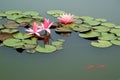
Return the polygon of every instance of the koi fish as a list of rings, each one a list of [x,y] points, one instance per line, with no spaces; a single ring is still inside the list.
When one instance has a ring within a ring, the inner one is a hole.
[[[93,65],[91,65],[87,67],[87,70],[90,70],[95,68],[95,66]]]

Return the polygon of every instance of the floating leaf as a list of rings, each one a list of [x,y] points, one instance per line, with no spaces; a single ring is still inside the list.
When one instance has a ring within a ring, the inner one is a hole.
[[[48,13],[47,14],[53,15],[58,14],[59,15],[65,13],[64,11],[60,10],[50,10],[46,12]]]
[[[23,46],[24,44],[24,43],[20,41],[22,40],[15,39],[8,39],[3,42],[4,45],[12,47]]]
[[[120,26],[115,26],[115,28],[120,29]]]
[[[111,29],[111,31],[109,32],[116,34],[118,36],[120,36],[120,29]]]
[[[19,32],[19,33],[14,34],[13,37],[17,39],[26,39],[31,37],[34,36],[27,33],[23,34]]]
[[[107,23],[103,23],[100,25],[106,26],[112,28],[116,26],[116,25],[112,23],[106,22]]]
[[[88,16],[81,16],[83,17],[79,17],[85,21],[93,20],[95,18]]]
[[[44,53],[50,53],[56,51],[56,47],[51,45],[45,45],[45,47],[43,47],[39,45],[35,48],[36,51]]]
[[[1,17],[6,17],[6,14],[2,12],[0,12],[0,17],[3,18]]]
[[[107,32],[111,29],[105,26],[96,26],[92,28],[96,30],[94,31],[103,32]]]
[[[91,31],[90,32],[84,33],[79,33],[79,36],[85,38],[92,38],[100,36],[100,33],[99,32]]]
[[[21,14],[23,12],[19,10],[8,10],[10,11],[6,11],[5,14]]]
[[[94,20],[101,22],[106,22],[108,20],[101,18],[99,18]]]
[[[84,32],[90,31],[91,28],[89,27],[80,26],[78,27],[71,28],[75,31],[82,32]]]
[[[22,14],[25,15],[37,16],[39,15],[39,12],[33,11],[27,11]]]
[[[84,22],[92,26],[95,26],[100,24],[100,22],[93,20],[88,20]]]
[[[13,37],[12,34],[8,33],[2,33],[1,31],[0,36],[0,41],[4,41],[5,40]]]
[[[17,19],[16,18],[16,22],[20,23],[27,22],[28,22],[28,23],[34,19],[27,17],[22,17]]]
[[[0,25],[0,29],[3,29],[5,27],[2,25]]]
[[[0,17],[1,20],[3,18],[1,17]]]
[[[112,43],[116,45],[120,46],[120,40],[111,40],[111,44]]]
[[[37,38],[31,38],[33,39],[29,39],[21,40],[26,44],[37,44]]]
[[[13,33],[20,32],[16,29],[2,29],[1,32],[9,33]]]
[[[20,14],[15,14],[13,15],[7,15],[7,18],[11,20],[17,20],[15,19],[19,18],[24,16]]]
[[[28,49],[25,51],[31,54],[35,53],[37,51],[34,49]]]
[[[36,47],[36,45],[30,44],[24,44],[24,49],[32,49]]]
[[[100,48],[104,48],[112,46],[112,43],[108,42],[110,41],[102,40],[98,40],[98,42],[92,41],[91,44],[92,46]]]
[[[19,27],[19,23],[18,25],[15,21],[9,21],[3,25],[7,28],[18,28]]]
[[[117,38],[114,34],[110,33],[101,33],[101,37],[100,35],[99,39],[104,40],[115,40]]]

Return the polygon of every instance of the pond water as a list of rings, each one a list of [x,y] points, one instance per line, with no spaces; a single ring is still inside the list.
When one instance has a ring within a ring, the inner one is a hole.
[[[77,36],[79,35],[74,32],[70,35],[72,36],[64,37],[57,34],[52,29],[52,38],[55,39],[60,38],[65,40],[64,46],[64,50],[57,51],[51,54],[42,54],[38,53],[34,54],[29,54],[24,52],[22,53],[18,53],[15,49],[6,47],[0,47],[0,80],[120,80],[120,62],[119,64],[120,58],[120,47],[116,46],[114,46],[107,48],[102,49],[93,47],[90,45],[90,41],[79,37]],[[120,25],[120,9],[119,0],[75,0],[71,1],[65,0],[58,0],[60,1],[54,0],[31,0],[27,1],[23,0],[1,0],[0,3],[0,11],[4,11],[12,9],[14,10],[18,9],[19,10],[26,11],[30,11],[34,10],[40,12],[43,16],[51,19],[52,20],[56,20],[50,16],[46,14],[46,11],[52,9],[59,9],[81,16],[91,16],[95,18],[104,18],[115,24]],[[87,71],[87,67],[91,65],[96,65],[94,66],[103,65],[101,64],[105,65],[105,68],[99,68],[101,69],[95,68]]]

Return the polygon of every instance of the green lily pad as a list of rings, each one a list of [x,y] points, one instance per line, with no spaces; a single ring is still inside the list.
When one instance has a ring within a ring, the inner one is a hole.
[[[79,17],[85,21],[93,20],[95,18],[88,16],[81,16],[83,17]]]
[[[111,40],[111,44],[112,43],[115,45],[120,46],[120,40]]]
[[[110,33],[101,33],[101,37],[100,35],[99,39],[104,40],[115,40],[117,38],[114,34]]]
[[[26,52],[32,54],[36,52],[36,50],[34,49],[27,49]]]
[[[25,15],[37,16],[39,15],[39,12],[35,11],[27,11],[22,14]]]
[[[3,42],[4,45],[12,47],[23,46],[24,44],[24,43],[20,41],[22,40],[15,39],[8,39],[4,41]]]
[[[30,44],[25,44],[24,47],[24,49],[32,49],[36,47],[36,45]]]
[[[118,36],[120,36],[120,29],[111,29],[110,32],[116,34]]]
[[[45,19],[41,16],[32,16],[33,19],[37,19],[41,20]]]
[[[0,29],[3,29],[5,27],[2,25],[0,25]]]
[[[19,10],[8,10],[10,11],[6,11],[5,14],[21,14],[23,12]]]
[[[102,40],[98,40],[98,42],[94,41],[91,42],[91,45],[95,47],[102,48],[106,48],[112,46],[112,43],[108,42],[110,41]]]
[[[37,51],[43,53],[51,53],[55,51],[56,51],[56,47],[51,45],[45,45],[45,47],[43,47],[39,45],[34,49]]]
[[[106,26],[112,28],[116,26],[116,25],[112,23],[106,22],[107,23],[103,23],[100,25]]]
[[[6,17],[6,14],[2,12],[0,12],[0,17]]]
[[[90,31],[91,28],[89,27],[80,26],[78,27],[71,28],[75,31],[82,32],[84,32]]]
[[[3,18],[1,17],[0,17],[1,20]]]
[[[13,33],[20,32],[16,29],[2,29],[1,32],[9,33]]]
[[[88,20],[84,22],[88,24],[90,25],[93,26],[99,25],[101,22],[93,20]]]
[[[91,31],[90,32],[84,33],[79,33],[79,36],[85,38],[94,38],[100,36],[100,33],[99,32]]]
[[[57,40],[59,41],[54,41],[53,40],[52,45],[55,46],[57,50],[59,50],[63,49],[63,41],[61,41]]]
[[[99,18],[94,20],[101,22],[106,22],[108,20],[101,18]]]
[[[33,39],[29,39],[21,40],[26,44],[31,44],[29,45],[36,44],[37,44],[37,38],[31,38]]]
[[[19,27],[19,23],[18,25],[15,21],[9,21],[3,25],[7,28],[18,28]]]
[[[13,37],[17,39],[26,39],[31,37],[34,36],[27,33],[23,34],[19,32],[13,35]]]
[[[115,28],[120,29],[120,26],[115,26]]]
[[[8,19],[13,20],[17,20],[15,19],[19,18],[24,16],[20,14],[16,14],[12,15],[8,14],[7,17]]]
[[[47,14],[53,15],[58,14],[59,15],[65,13],[64,11],[60,10],[49,10],[48,9]]]
[[[16,22],[21,23],[28,22],[28,23],[32,21],[34,19],[27,17],[22,17],[17,19],[16,18]]]
[[[111,29],[105,26],[96,26],[92,28],[96,30],[94,31],[103,32],[107,32]]]

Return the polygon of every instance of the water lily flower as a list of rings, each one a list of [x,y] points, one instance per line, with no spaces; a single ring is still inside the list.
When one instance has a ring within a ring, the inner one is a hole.
[[[41,27],[43,31],[44,30],[48,32],[49,33],[51,33],[50,28],[52,26],[53,22],[50,22],[50,20],[45,18],[43,23],[41,24],[40,29]]]
[[[34,35],[40,36],[39,32],[42,31],[42,28],[39,28],[39,26],[35,21],[32,26],[32,30],[31,28],[25,30],[31,34],[36,34]]]
[[[62,15],[61,14],[59,18],[58,16],[59,21],[64,24],[69,24],[73,22],[74,22],[74,15],[72,15],[69,13],[70,14],[64,13]]]

